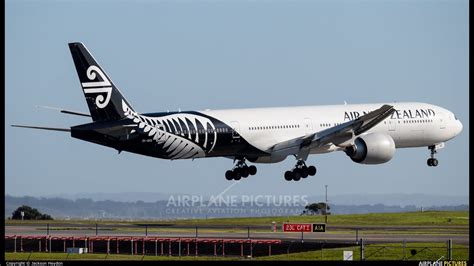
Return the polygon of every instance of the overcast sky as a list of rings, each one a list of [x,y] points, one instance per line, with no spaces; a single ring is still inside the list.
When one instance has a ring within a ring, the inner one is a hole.
[[[225,171],[233,166],[232,160],[221,158],[169,161],[123,152],[119,156],[116,150],[71,138],[68,133],[11,128],[11,123],[58,127],[67,127],[90,122],[90,118],[73,116],[36,108],[36,104],[88,111],[67,44],[71,42],[83,42],[138,112],[212,109],[333,104],[417,101],[438,105],[453,111],[465,126],[463,132],[438,153],[439,166],[435,168],[425,165],[430,152],[426,147],[397,150],[393,159],[384,165],[362,165],[354,163],[342,152],[310,156],[308,162],[318,167],[317,175],[298,182],[286,182],[282,174],[294,165],[294,159],[289,157],[279,164],[258,164],[258,173],[233,186],[227,194],[324,195],[324,184],[328,185],[331,194],[422,193],[444,195],[468,195],[468,118],[468,1],[197,1],[81,1],[34,1],[6,0],[6,57],[5,66],[6,88],[6,151],[6,194],[38,196],[62,193],[101,192],[109,193],[132,192],[187,193],[209,195],[219,193],[232,183],[224,178]]]

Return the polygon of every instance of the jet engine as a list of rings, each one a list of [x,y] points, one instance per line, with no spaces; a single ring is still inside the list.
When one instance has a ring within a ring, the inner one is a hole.
[[[371,133],[356,138],[353,145],[350,146],[345,149],[345,153],[355,162],[363,164],[381,164],[387,162],[392,159],[395,151],[395,144],[393,139],[388,135],[376,133]]]

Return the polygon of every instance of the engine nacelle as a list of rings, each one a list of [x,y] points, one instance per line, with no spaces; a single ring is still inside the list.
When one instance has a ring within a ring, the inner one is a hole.
[[[269,156],[262,156],[251,158],[247,158],[250,162],[257,163],[277,163],[282,161],[286,159],[287,155],[273,155],[273,154]]]
[[[387,162],[392,159],[395,151],[395,144],[393,139],[388,135],[376,133],[371,133],[366,135],[361,136],[355,139],[354,145],[350,146],[345,149],[346,154],[355,162],[363,164],[381,164]]]

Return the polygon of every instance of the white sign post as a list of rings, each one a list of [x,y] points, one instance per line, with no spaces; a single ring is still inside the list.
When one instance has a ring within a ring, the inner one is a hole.
[[[24,219],[24,211],[21,211],[22,222]]]
[[[353,259],[353,251],[343,251],[343,261],[352,261]]]

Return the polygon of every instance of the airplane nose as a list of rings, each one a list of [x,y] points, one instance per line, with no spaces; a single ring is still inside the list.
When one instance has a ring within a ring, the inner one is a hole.
[[[457,120],[456,120],[454,124],[454,136],[460,135],[458,134],[461,133],[463,127],[461,121]]]
[[[456,135],[457,135],[462,131],[463,127],[462,123],[458,120],[456,120]]]

